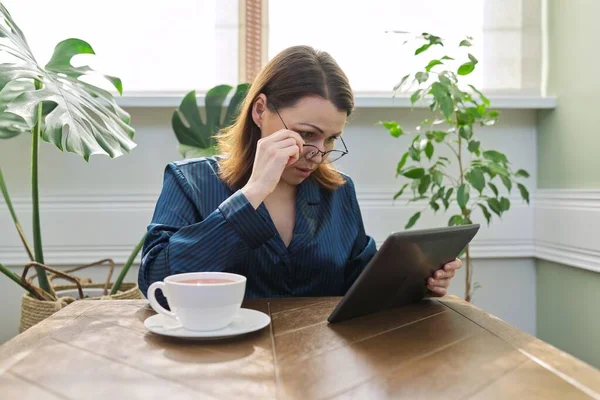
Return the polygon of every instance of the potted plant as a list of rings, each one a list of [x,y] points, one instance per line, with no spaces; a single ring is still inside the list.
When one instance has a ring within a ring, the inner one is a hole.
[[[196,91],[192,90],[184,97],[179,107],[172,114],[172,127],[179,143],[179,151],[184,158],[190,158],[214,155],[218,149],[215,137],[221,129],[232,124],[238,113],[240,106],[247,94],[250,84],[242,83],[237,86],[228,106],[224,109],[225,100],[233,88],[228,85],[219,85],[212,88],[205,95],[205,117],[203,121],[196,99]]]
[[[130,125],[130,116],[117,105],[111,93],[78,78],[96,73],[88,66],[75,67],[71,63],[72,57],[82,54],[94,54],[92,47],[85,41],[73,38],[62,41],[56,46],[49,62],[43,67],[36,60],[23,34],[4,5],[0,2],[0,12],[2,19],[0,26],[0,54],[5,62],[0,65],[0,139],[8,139],[26,133],[31,133],[31,173],[33,236],[33,246],[29,245],[12,204],[4,177],[0,168],[0,190],[30,261],[20,277],[0,263],[0,271],[28,291],[23,298],[21,331],[73,301],[73,297],[62,297],[55,291],[47,272],[69,279],[79,288],[79,297],[83,297],[82,281],[45,265],[44,259],[39,208],[38,171],[39,167],[39,143],[41,139],[53,144],[60,149],[79,154],[87,161],[91,155],[104,154],[114,158],[132,150],[137,145],[133,142],[134,130]],[[139,298],[139,291],[136,285],[124,291],[118,291],[129,266],[139,250],[139,243],[114,285],[104,285],[104,294],[111,298],[123,297],[123,293]],[[31,279],[27,280],[26,275],[30,267],[35,267],[39,287],[34,286]],[[104,77],[122,94],[122,84],[119,78],[111,76]],[[106,259],[79,268],[107,262],[114,267],[112,260]],[[112,295],[107,294],[109,288]]]
[[[529,203],[529,192],[520,179],[529,177],[529,173],[522,169],[515,170],[504,153],[485,147],[475,135],[476,128],[495,124],[499,116],[498,111],[490,109],[491,102],[482,92],[472,85],[466,90],[462,81],[463,77],[473,72],[479,61],[468,52],[465,60],[452,67],[456,60],[448,55],[426,60],[422,69],[406,75],[394,88],[394,95],[400,91],[409,92],[411,104],[425,104],[431,113],[411,134],[395,121],[380,122],[394,138],[412,134],[410,144],[399,160],[396,169],[396,176],[408,180],[394,196],[394,201],[402,196],[406,189],[410,190],[408,202],[418,202],[423,205],[423,210],[417,212],[410,217],[406,225],[406,230],[415,225],[424,211],[430,208],[434,213],[451,210],[451,215],[448,221],[448,226],[472,224],[477,217],[483,217],[490,225],[494,214],[499,218],[510,209],[511,203],[506,194],[517,188],[523,200]],[[414,54],[418,56],[427,52],[431,48],[445,46],[441,37],[425,33],[418,37],[419,45]],[[466,275],[465,299],[469,302],[476,287],[472,287],[472,263],[469,246],[464,250]],[[458,49],[466,49],[472,45],[472,38],[468,37],[459,43]],[[441,155],[440,146],[449,149],[450,158]],[[501,190],[502,184],[507,190]]]

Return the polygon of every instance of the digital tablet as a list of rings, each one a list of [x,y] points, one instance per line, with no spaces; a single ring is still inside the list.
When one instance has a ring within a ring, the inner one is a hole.
[[[391,233],[328,318],[329,323],[333,323],[420,301],[427,294],[427,279],[447,263],[455,260],[478,232],[479,224]]]

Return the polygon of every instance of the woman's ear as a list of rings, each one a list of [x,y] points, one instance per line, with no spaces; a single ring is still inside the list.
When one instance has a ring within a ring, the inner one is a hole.
[[[255,100],[252,107],[252,118],[256,125],[260,128],[262,128],[263,122],[264,112],[267,110],[266,95],[261,93]]]

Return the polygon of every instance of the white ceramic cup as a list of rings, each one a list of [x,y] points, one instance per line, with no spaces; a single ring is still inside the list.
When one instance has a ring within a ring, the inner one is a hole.
[[[147,296],[151,306],[156,312],[177,320],[187,329],[197,331],[203,331],[218,330],[226,327],[237,313],[241,306],[244,297],[246,285],[246,277],[237,274],[218,272],[198,272],[173,275],[169,276],[162,282],[155,282],[149,287]],[[233,282],[221,283],[181,283],[181,281],[193,279],[226,279]],[[156,299],[155,293],[157,289],[161,289],[168,302],[171,311],[167,310],[160,305]]]

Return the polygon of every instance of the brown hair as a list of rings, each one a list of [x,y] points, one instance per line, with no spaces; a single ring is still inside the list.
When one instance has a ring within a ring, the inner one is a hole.
[[[350,115],[354,107],[353,94],[347,78],[336,62],[328,53],[316,50],[308,46],[294,46],[282,51],[269,61],[255,78],[241,107],[239,115],[234,124],[224,130],[217,138],[220,152],[228,156],[220,162],[220,178],[233,188],[241,188],[249,180],[252,170],[258,141],[262,133],[252,118],[253,103],[261,93],[267,96],[267,105],[272,112],[274,107],[280,110],[284,108],[294,106],[299,100],[308,95],[317,95],[332,102],[338,110],[343,111]],[[321,164],[312,175],[322,187],[328,190],[332,190],[345,183],[342,175],[329,165]]]

